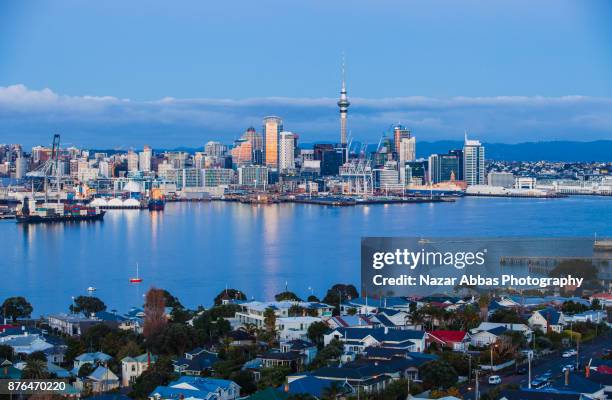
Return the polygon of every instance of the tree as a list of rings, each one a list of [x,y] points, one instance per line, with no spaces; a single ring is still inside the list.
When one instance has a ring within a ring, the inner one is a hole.
[[[82,342],[85,348],[96,349],[101,348],[103,340],[106,336],[112,332],[112,328],[104,324],[100,323],[90,327],[81,337]]]
[[[94,372],[95,369],[92,363],[84,363],[79,369],[77,373],[78,377],[82,377],[80,378],[86,377],[90,375]]]
[[[264,324],[268,332],[274,332],[276,328],[276,315],[273,309],[269,307],[265,309],[264,314]]]
[[[230,380],[234,381],[237,384],[241,387],[241,394],[249,394],[253,393],[257,390],[257,386],[254,380],[251,372],[247,371],[236,371],[230,375]]]
[[[2,305],[2,313],[5,315],[3,316],[11,318],[14,322],[18,318],[30,318],[33,308],[29,302],[23,297],[18,296],[16,297],[10,297],[5,300]]]
[[[408,391],[408,382],[403,378],[401,379],[392,381],[387,387],[384,392],[384,399],[401,400],[407,399]]]
[[[563,313],[570,314],[574,314],[583,312],[589,310],[589,307],[582,304],[571,301],[567,301],[562,304],[561,309]]]
[[[137,378],[133,386],[133,391],[129,394],[133,398],[140,399],[147,398],[150,393],[158,386],[166,385],[170,380],[174,378],[172,362],[170,358],[165,357],[161,357]]]
[[[315,344],[320,348],[323,347],[323,336],[328,330],[329,332],[329,327],[324,322],[319,321],[312,323],[309,327],[307,331],[307,337]]]
[[[288,316],[290,317],[294,317],[301,316],[306,313],[306,308],[300,306],[296,304],[293,304],[288,310]]]
[[[49,377],[46,361],[36,360],[27,361],[22,373],[22,379],[44,379]]]
[[[307,299],[308,302],[320,302],[320,300],[317,296],[313,295],[309,295]]]
[[[170,292],[164,289],[161,289],[165,300],[165,304],[167,308],[168,307],[175,309],[178,308],[184,308],[177,297],[173,296]]]
[[[145,338],[149,338],[158,333],[166,326],[167,320],[165,312],[166,302],[166,292],[165,290],[152,287],[146,294],[144,310],[144,319],[143,334]]]
[[[11,361],[13,361],[14,356],[14,352],[12,347],[7,345],[0,344],[0,361],[6,360]]]
[[[322,367],[327,366],[332,360],[336,360],[342,355],[344,348],[343,344],[337,339],[333,339],[330,343],[318,352],[315,358],[307,367],[312,370]]]
[[[602,308],[602,306],[600,300],[596,298],[594,298],[591,303],[591,308],[594,310],[601,310]]]
[[[278,301],[301,301],[301,299],[294,293],[289,291],[285,291],[275,295],[275,300]]]
[[[322,302],[331,305],[335,307],[335,315],[339,314],[339,304],[344,301],[355,298],[359,297],[357,290],[354,285],[337,284],[331,287],[327,292]]]
[[[243,301],[248,299],[245,293],[237,289],[233,289],[229,288],[231,289],[226,289],[219,293],[214,299],[214,305],[221,305],[223,302],[223,300],[239,300]]]
[[[36,351],[29,354],[26,359],[28,361],[36,360],[45,362],[46,364],[47,358],[44,352],[42,351]]]
[[[489,319],[490,322],[504,323],[508,323],[527,324],[527,321],[523,318],[522,318],[518,312],[512,309],[505,308],[497,309]]]
[[[258,384],[260,388],[277,387],[283,384],[285,380],[287,375],[291,373],[291,369],[288,367],[276,366],[278,367],[265,368],[261,370],[261,378]]]
[[[157,331],[147,338],[147,347],[151,349],[155,354],[168,355],[173,355],[182,354],[201,344],[204,339],[201,334],[195,328],[188,325],[173,323]]]
[[[458,379],[457,371],[447,362],[440,360],[434,360],[436,361],[431,361],[425,364],[420,367],[420,375],[425,386],[429,388],[448,389],[456,383]]]
[[[105,311],[107,307],[99,298],[91,296],[80,296],[75,298],[73,304],[71,304],[69,308],[71,312],[76,313],[82,313],[86,317],[101,311]]]

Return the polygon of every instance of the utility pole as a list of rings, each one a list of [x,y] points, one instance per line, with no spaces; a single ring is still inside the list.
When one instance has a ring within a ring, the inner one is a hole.
[[[531,380],[532,382],[531,375],[532,373],[531,368],[531,364],[533,356],[533,351],[529,351],[528,354],[528,388],[531,389]]]
[[[479,388],[479,384],[478,369],[476,369],[475,372],[475,400],[479,400],[480,398]]]

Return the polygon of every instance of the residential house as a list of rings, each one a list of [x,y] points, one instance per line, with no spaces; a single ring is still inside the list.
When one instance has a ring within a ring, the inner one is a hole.
[[[289,317],[289,309],[294,306],[300,307],[306,310],[307,315],[316,317],[331,316],[334,307],[326,304],[315,302],[282,301],[266,302],[252,301],[248,302],[240,303],[241,310],[235,313],[235,318],[239,323],[244,325],[248,324],[252,324],[260,328],[264,326],[264,314],[267,309],[272,309],[277,318],[285,318]]]
[[[90,364],[94,367],[104,365],[106,365],[112,358],[111,356],[102,352],[91,352],[89,353],[84,353],[76,357],[73,363],[73,368],[72,372],[74,375],[78,375],[80,369],[86,364]]]
[[[501,339],[501,335],[509,331],[508,329],[503,326],[499,326],[488,330],[484,330],[478,331],[472,334],[470,342],[472,346],[479,347],[486,347],[497,342],[497,341]]]
[[[202,348],[196,348],[188,352],[187,351],[183,357],[173,361],[174,371],[180,374],[199,376],[203,372],[212,370],[213,364],[219,360],[217,354]]]
[[[525,337],[528,343],[531,342],[533,336],[533,332],[527,325],[520,323],[510,323],[482,322],[479,326],[475,328],[470,331],[470,335],[474,335],[480,332],[487,331],[497,328],[502,327],[509,331],[514,332],[518,332],[522,333]]]
[[[84,378],[77,378],[75,385],[76,388],[82,391],[87,387],[89,387],[93,393],[100,393],[113,390],[119,388],[120,384],[119,378],[109,369],[99,364],[91,374]]]
[[[345,351],[350,352],[362,353],[365,348],[373,346],[378,346],[392,348],[404,349],[409,351],[422,352],[426,346],[426,335],[425,331],[411,330],[403,330],[383,328],[337,328],[324,335],[324,344],[328,345],[333,339],[337,339],[344,343],[344,347]]]
[[[121,360],[122,366],[122,386],[127,387],[133,384],[140,375],[145,371],[153,364],[157,361],[157,356],[153,355],[149,353],[145,353],[138,356],[132,357],[125,357]]]
[[[237,329],[229,332],[226,336],[232,340],[229,346],[245,346],[254,345],[256,342],[256,337],[241,329]]]
[[[544,308],[546,309],[538,310],[534,311],[530,318],[528,320],[529,326],[534,330],[539,330],[544,333],[547,333],[549,330],[553,332],[561,333],[565,324],[565,319],[563,313],[556,310],[552,308]]]
[[[93,326],[99,324],[104,324],[114,328],[118,328],[119,324],[117,321],[111,320],[106,321],[96,317],[85,317],[79,314],[69,314],[61,313],[47,316],[47,321],[51,329],[70,336],[80,336]]]
[[[447,348],[456,351],[466,351],[469,343],[470,343],[470,335],[465,331],[443,330],[436,330],[427,332],[427,342],[428,348],[433,342],[442,348]]]
[[[304,365],[305,355],[298,352],[291,351],[287,352],[283,352],[276,350],[272,350],[258,356],[262,363],[262,368],[285,367],[289,368],[293,371],[300,371]]]
[[[306,339],[308,329],[313,323],[322,321],[321,317],[300,316],[298,317],[284,317],[276,319],[276,329],[280,340]]]
[[[299,339],[287,341],[280,343],[280,348],[281,352],[294,352],[302,355],[304,364],[307,365],[316,357],[318,350],[316,345],[308,341],[303,340]]]
[[[566,324],[572,322],[570,323],[583,322],[589,322],[597,324],[607,321],[607,312],[600,310],[589,310],[584,312],[583,312],[572,315],[564,315],[564,319]]]
[[[22,371],[13,366],[12,362],[6,359],[0,359],[0,379],[21,379]]]
[[[176,400],[180,399],[199,400],[234,400],[240,398],[240,386],[234,382],[229,380],[217,379],[205,377],[183,376],[176,380],[171,382],[166,386],[159,386],[149,394],[149,399],[154,400]]]

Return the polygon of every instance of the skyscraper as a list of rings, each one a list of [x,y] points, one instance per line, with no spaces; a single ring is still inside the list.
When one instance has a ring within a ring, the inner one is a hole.
[[[264,156],[265,165],[271,168],[278,168],[278,157],[279,135],[282,130],[282,122],[281,118],[273,116],[264,117],[263,123],[264,141]]]
[[[133,172],[138,171],[139,157],[134,151],[130,150],[129,150],[126,157],[127,161],[127,166],[128,172]],[[72,159],[71,161],[71,177],[73,172],[72,163]]]
[[[485,184],[485,147],[477,140],[469,140],[466,131],[465,136],[463,152],[464,164],[463,172],[464,179],[468,185],[476,185]]]
[[[242,138],[245,139],[251,143],[252,151],[253,152],[252,157],[252,162],[255,164],[261,165],[263,160],[263,138],[261,134],[257,132],[254,127],[249,127],[243,135]]]
[[[216,157],[222,157],[226,155],[227,153],[227,146],[219,142],[214,141],[210,141],[205,144],[205,151],[206,155]]]
[[[431,183],[437,183],[450,181],[454,178],[456,181],[460,168],[460,158],[455,154],[448,153],[450,154],[432,154],[429,158],[429,178]]]
[[[347,143],[347,119],[348,107],[350,106],[350,102],[348,100],[346,87],[345,80],[345,70],[344,61],[343,59],[342,70],[342,84],[339,101],[337,103],[340,113],[340,143],[342,147],[346,147]]]
[[[279,166],[278,164],[279,171],[286,172],[295,169],[295,151],[296,135],[291,132],[280,132],[279,151]]]
[[[139,158],[138,162],[140,171],[148,172],[151,171],[152,151],[151,147],[146,145],[145,145],[142,152],[139,153]]]
[[[394,126],[394,145],[399,169],[400,183],[404,185],[406,184],[405,168],[406,162],[410,162],[416,160],[416,141],[415,137],[412,137],[410,131],[401,125]]]

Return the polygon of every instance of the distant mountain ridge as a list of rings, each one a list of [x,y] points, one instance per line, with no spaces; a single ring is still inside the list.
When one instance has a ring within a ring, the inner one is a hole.
[[[496,143],[483,143],[487,160],[512,161],[556,161],[579,162],[599,161],[606,162],[612,161],[612,140],[600,140],[591,142],[567,141],[527,142],[514,144]],[[463,147],[463,141],[447,141],[421,142],[417,141],[417,158],[426,158],[433,153],[445,153],[453,149],[459,149]],[[155,152],[172,151],[183,151],[191,153],[202,151],[204,147],[190,147],[182,146],[174,148],[155,148]],[[125,151],[111,150],[92,150],[92,152],[106,152],[111,154]],[[312,148],[313,143],[300,143],[301,148]],[[368,151],[376,151],[376,145],[368,145]],[[354,142],[352,149],[358,148],[360,144]]]

